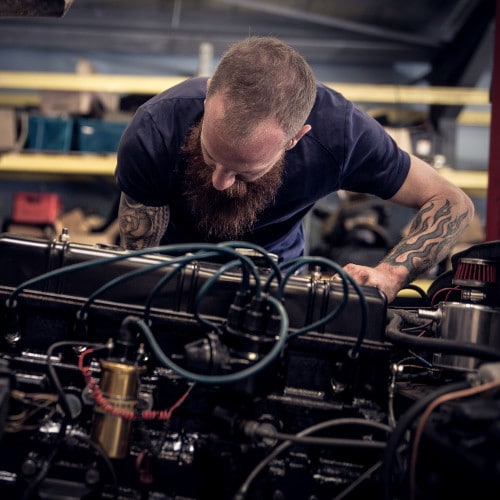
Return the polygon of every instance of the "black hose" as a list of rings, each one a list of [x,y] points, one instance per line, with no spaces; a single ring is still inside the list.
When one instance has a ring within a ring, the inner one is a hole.
[[[381,488],[383,500],[393,500],[392,489],[392,479],[395,467],[395,459],[405,434],[409,429],[413,423],[427,407],[431,403],[437,398],[448,393],[470,387],[470,383],[464,381],[460,381],[442,387],[426,395],[414,403],[398,420],[397,424],[389,438],[383,455],[381,471]]]
[[[423,337],[421,337],[401,332],[400,328],[404,320],[395,312],[386,327],[386,338],[390,341],[396,343],[400,343],[436,352],[474,357],[487,360],[500,360],[500,350],[487,346],[466,342],[459,342],[447,339]]]

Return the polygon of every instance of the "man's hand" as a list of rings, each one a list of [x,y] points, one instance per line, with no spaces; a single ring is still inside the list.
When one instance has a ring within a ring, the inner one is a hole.
[[[376,287],[386,295],[388,303],[392,302],[395,298],[400,289],[406,285],[408,274],[408,270],[402,266],[395,266],[384,263],[380,263],[375,267],[371,267],[349,263],[344,266],[344,270],[360,285],[372,286]]]

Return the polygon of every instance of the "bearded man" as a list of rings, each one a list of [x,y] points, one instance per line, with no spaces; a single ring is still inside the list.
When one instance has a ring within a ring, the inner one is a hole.
[[[288,45],[273,37],[251,37],[234,45],[224,54],[211,78],[192,78],[159,94],[140,107],[132,119],[120,142],[115,179],[121,192],[119,217],[122,247],[137,249],[165,244],[242,240],[260,245],[282,261],[302,255],[304,251],[303,219],[318,200],[340,189],[374,195],[418,210],[408,235],[374,268],[349,263],[345,268],[361,285],[379,286],[391,303],[399,290],[417,276],[445,258],[473,217],[474,206],[465,193],[439,175],[430,165],[400,149],[380,125],[337,92],[316,81],[312,70],[303,57]]]

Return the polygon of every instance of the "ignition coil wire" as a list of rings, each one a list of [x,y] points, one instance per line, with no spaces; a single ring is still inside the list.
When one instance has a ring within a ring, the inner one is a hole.
[[[248,242],[240,241],[229,241],[220,243],[216,246],[230,247],[235,249],[244,248],[253,250],[259,253],[265,260],[268,264],[269,269],[273,271],[276,278],[279,284],[282,282],[282,277],[279,265],[277,263],[270,255],[265,249],[259,246]]]
[[[431,306],[435,305],[440,301],[438,300],[441,296],[441,295],[445,294],[444,301],[449,301],[454,292],[461,292],[461,287],[457,286],[453,287],[449,287],[443,288],[435,292],[431,299]]]
[[[180,271],[187,265],[194,260],[202,260],[208,258],[217,256],[218,252],[200,252],[194,255],[183,256],[175,258],[167,262],[162,262],[148,266],[149,267],[134,270],[119,276],[111,280],[93,292],[87,299],[78,313],[79,317],[85,317],[90,306],[95,300],[99,296],[111,288],[133,278],[152,272],[163,267],[174,266],[172,270],[160,280],[159,285],[148,295],[146,311],[147,315],[146,319],[149,319],[150,308],[152,299],[157,292]],[[241,285],[241,290],[243,291],[249,288],[249,278],[248,273],[243,273]],[[197,315],[197,319],[203,322],[201,318]],[[236,263],[239,264],[241,260],[237,260]],[[210,324],[211,328],[214,325]]]
[[[149,273],[161,268],[171,266],[175,267],[163,278],[170,279],[184,267],[178,264],[187,264],[192,260],[217,255],[214,253],[203,253],[196,257],[188,257],[184,256],[175,258],[167,262],[162,262],[151,265],[147,267],[133,270],[112,279],[91,293],[77,313],[77,317],[83,318],[87,317],[87,312],[93,302],[102,294],[112,288],[129,280]]]
[[[150,317],[153,300],[157,297],[163,287],[187,265],[193,260],[187,259],[181,263],[177,263],[174,268],[162,277],[150,291],[145,301],[144,313],[143,315],[146,322],[150,322]]]
[[[100,287],[91,294],[89,296],[81,307],[77,312],[77,318],[86,318],[88,315],[88,311],[97,298],[105,292],[114,287],[127,281],[154,271],[158,269],[172,265],[175,266],[174,270],[168,275],[177,272],[177,262],[183,259],[173,259],[173,261],[159,263],[151,265],[146,268],[142,268],[131,271],[112,279]]]
[[[181,263],[178,264],[176,268],[166,275],[162,277],[150,292],[146,300],[144,318],[147,323],[149,321],[151,306],[153,300],[167,282],[175,276],[180,270],[193,261],[197,260],[201,260],[199,254],[192,256],[186,256]],[[265,250],[255,245],[247,244],[240,242],[228,242],[217,244],[217,247],[227,247],[231,248],[236,247],[244,247],[251,248],[262,253],[269,261],[274,263],[267,254]],[[250,288],[248,273],[243,275],[243,279],[239,291],[244,292]],[[260,295],[261,291],[259,277],[253,272],[256,283],[256,295]],[[200,318],[199,314],[196,310],[195,315],[199,321],[205,322]],[[198,292],[198,296],[203,296],[204,294],[200,289]],[[220,269],[216,276],[219,277],[224,271],[220,272]],[[215,328],[215,325],[210,323],[211,328]],[[199,304],[200,300],[197,296],[197,304]]]
[[[185,256],[179,259],[178,260],[174,269],[173,269],[159,280],[156,285],[152,288],[145,302],[145,307],[144,318],[146,322],[149,322],[152,304],[153,301],[164,286],[179,272],[187,265],[194,261],[198,261],[204,256],[200,254],[197,254],[193,256]],[[249,288],[249,281],[248,276],[244,275],[239,289],[243,292]],[[198,320],[203,323],[206,323],[203,317],[202,319],[196,309],[195,315]],[[210,321],[209,326],[212,328],[217,328]],[[240,260],[232,261],[233,262],[240,264]],[[208,254],[208,257],[217,255],[215,254]],[[218,277],[223,273],[218,273]],[[260,294],[260,289],[256,292]],[[198,295],[201,294],[199,290]]]
[[[285,263],[282,267],[287,267],[288,271],[284,274],[283,279],[277,293],[277,298],[282,299],[284,294],[285,286],[289,278],[293,275],[296,270],[301,268],[307,263],[327,263],[333,267],[337,271],[342,272],[341,268],[335,263],[320,257],[315,258],[299,258]],[[337,307],[336,307],[321,319],[297,330],[288,336],[291,338],[315,329],[323,325],[341,313],[347,303],[348,295],[348,284],[346,279],[342,279],[343,291],[343,299]]]
[[[89,367],[84,366],[84,361],[85,357],[94,351],[89,349],[80,354],[78,361],[78,367],[84,378],[86,384],[93,397],[96,404],[104,411],[110,415],[130,421],[135,421],[139,419],[146,420],[170,420],[173,412],[183,403],[190,393],[195,384],[191,384],[182,396],[167,410],[143,410],[138,415],[135,411],[115,407],[112,403],[108,401],[102,392],[96,379],[93,378],[92,371]]]
[[[180,366],[167,356],[157,342],[153,333],[150,328],[144,321],[139,318],[134,318],[130,320],[130,324],[134,324],[141,332],[148,342],[154,355],[161,364],[177,373],[188,380],[199,382],[206,384],[224,384],[237,382],[254,375],[258,373],[265,368],[281,354],[288,339],[288,333],[289,321],[287,312],[282,304],[278,300],[271,296],[263,295],[264,300],[270,302],[277,311],[281,321],[277,340],[269,352],[254,364],[239,371],[225,374],[215,375],[208,375],[192,372]]]
[[[196,295],[194,303],[194,315],[198,322],[215,330],[222,334],[219,328],[216,324],[201,316],[199,309],[201,302],[210,289],[225,272],[235,267],[240,265],[239,260],[234,260],[225,264],[201,286]],[[240,287],[240,292],[244,294],[246,290],[244,287]],[[255,296],[260,297],[260,290],[258,295]]]
[[[220,246],[213,244],[177,244],[154,247],[132,251],[128,251],[118,255],[80,262],[49,271],[29,279],[18,285],[8,296],[5,303],[7,308],[14,308],[17,303],[17,298],[22,291],[33,285],[73,272],[134,258],[147,255],[162,254],[169,255],[183,253],[191,253],[194,251],[203,251],[208,252],[213,251],[219,254],[224,254],[235,258],[239,258],[245,264],[242,268],[243,278],[245,281],[250,278],[248,277],[249,270],[254,275],[257,287],[260,287],[258,271],[256,267],[249,258],[233,250],[229,247]]]
[[[339,305],[318,321],[312,323],[295,331],[290,337],[294,337],[312,330],[325,324],[341,313],[347,304],[348,298],[348,284],[351,284],[360,299],[361,313],[361,324],[355,346],[349,351],[349,355],[352,359],[356,359],[359,355],[359,351],[366,335],[368,324],[368,306],[365,295],[359,284],[338,264],[331,260],[321,257],[302,257],[285,262],[280,267],[289,269],[285,274],[278,291],[278,298],[281,299],[284,293],[286,283],[296,270],[308,264],[318,264],[330,267],[342,278],[343,294],[342,300]],[[268,288],[273,276],[271,275],[268,279],[265,285],[265,289]]]
[[[52,360],[53,352],[62,347],[71,347],[94,348],[92,350],[108,348],[107,344],[86,343],[83,347],[81,342],[71,341],[62,341],[51,344],[47,350],[46,360],[48,373],[50,379],[59,397],[59,402],[63,411],[64,417],[64,423],[64,428],[67,422],[73,419],[70,406],[63,388],[53,364]]]

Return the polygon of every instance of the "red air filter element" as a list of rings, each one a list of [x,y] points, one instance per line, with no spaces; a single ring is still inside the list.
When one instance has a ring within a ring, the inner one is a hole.
[[[461,259],[459,262],[453,278],[453,283],[457,285],[484,286],[497,283],[497,262],[480,259]]]

